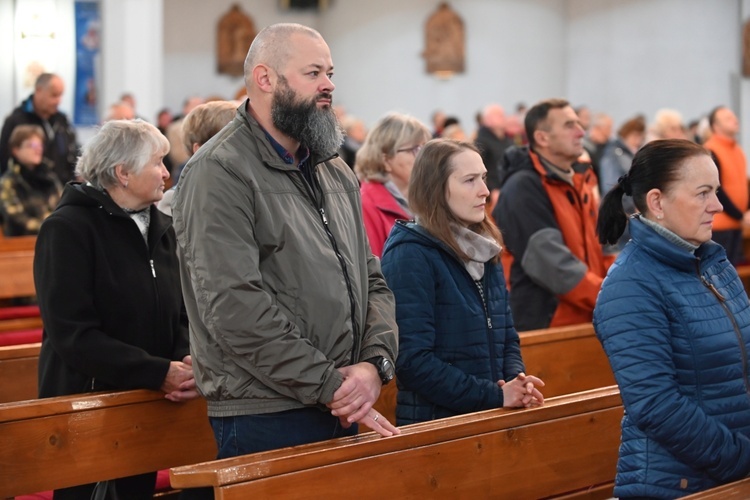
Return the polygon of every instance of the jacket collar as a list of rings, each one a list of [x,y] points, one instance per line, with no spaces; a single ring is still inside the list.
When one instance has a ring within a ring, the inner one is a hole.
[[[700,245],[694,254],[669,241],[641,221],[639,216],[635,215],[629,219],[630,231],[632,240],[630,244],[634,244],[643,250],[656,260],[664,264],[686,272],[695,272],[697,264],[709,265],[726,255],[724,249],[713,241],[709,241]]]

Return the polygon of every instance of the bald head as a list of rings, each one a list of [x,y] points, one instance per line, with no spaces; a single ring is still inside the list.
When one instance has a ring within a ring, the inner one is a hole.
[[[482,116],[482,124],[489,129],[496,135],[499,137],[503,137],[505,133],[506,119],[504,110],[499,104],[490,104],[483,109]]]
[[[57,113],[64,89],[64,84],[61,78],[55,74],[47,73],[43,73],[36,80],[33,98],[34,112],[42,118],[47,119]]]
[[[254,39],[247,54],[244,65],[244,77],[248,94],[252,84],[251,74],[254,67],[259,64],[265,64],[277,72],[281,72],[290,56],[293,45],[289,40],[294,36],[304,36],[314,39],[322,39],[320,33],[313,29],[300,24],[290,23],[279,23],[264,28]]]

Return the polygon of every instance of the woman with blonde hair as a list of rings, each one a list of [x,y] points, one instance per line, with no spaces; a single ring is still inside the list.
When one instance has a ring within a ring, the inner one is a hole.
[[[542,404],[543,398],[537,387],[545,385],[538,377],[526,376],[520,350],[519,336],[514,328],[499,255],[501,241],[500,232],[484,211],[489,191],[485,183],[486,171],[481,156],[472,144],[438,138],[427,143],[417,157],[409,190],[410,203],[416,218],[415,222],[397,221],[386,244],[382,260],[383,273],[395,296],[399,338],[399,352],[396,369],[398,385],[397,422],[402,425],[499,407],[527,407]]]
[[[371,249],[374,255],[381,256],[384,243],[397,219],[408,219],[412,217],[407,198],[411,174],[415,159],[422,146],[429,140],[431,135],[429,129],[417,119],[410,116],[397,113],[390,113],[380,119],[368,134],[362,147],[357,151],[354,169],[361,181],[362,208],[365,227],[369,238]]]

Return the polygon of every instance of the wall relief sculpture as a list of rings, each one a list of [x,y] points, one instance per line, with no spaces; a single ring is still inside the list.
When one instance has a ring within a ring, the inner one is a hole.
[[[464,22],[450,7],[447,3],[442,3],[434,13],[428,18],[425,28],[425,49],[422,55],[426,62],[426,71],[437,76],[448,77],[456,73],[463,73],[465,69],[465,37]]]
[[[219,20],[217,28],[217,69],[220,74],[227,74],[233,76],[243,76],[244,61],[250,45],[257,34],[253,20],[240,9],[239,5],[234,4],[229,11]]]

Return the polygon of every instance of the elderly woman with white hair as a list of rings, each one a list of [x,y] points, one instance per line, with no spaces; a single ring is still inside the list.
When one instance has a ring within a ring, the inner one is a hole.
[[[162,391],[167,399],[177,402],[197,397],[189,353],[187,321],[182,301],[175,237],[170,218],[157,210],[154,203],[160,200],[169,174],[162,161],[169,148],[168,142],[155,127],[141,120],[108,121],[85,146],[77,165],[77,173],[85,182],[68,184],[56,209],[43,223],[37,239],[34,266],[34,277],[44,328],[39,364],[39,394],[41,398],[98,391],[108,391],[143,388]],[[155,473],[116,479],[114,485],[120,498],[144,498],[152,495],[155,483]],[[55,491],[54,498],[90,498],[94,484]]]

